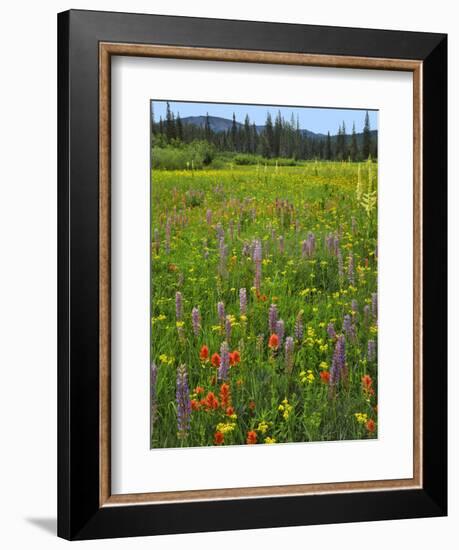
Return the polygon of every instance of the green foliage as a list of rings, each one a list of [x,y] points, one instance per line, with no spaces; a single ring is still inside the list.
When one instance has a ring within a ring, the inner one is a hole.
[[[159,137],[159,145],[154,144],[152,151],[152,168],[171,170],[200,169],[211,164],[215,154],[215,147],[206,141],[195,141],[189,144],[185,144],[174,139],[170,145],[165,144]]]

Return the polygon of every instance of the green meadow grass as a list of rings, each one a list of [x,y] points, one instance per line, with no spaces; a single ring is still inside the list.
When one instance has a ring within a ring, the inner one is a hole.
[[[216,444],[269,443],[321,441],[373,438],[377,436],[377,359],[368,357],[368,340],[377,341],[377,321],[371,310],[372,294],[377,293],[377,165],[373,163],[308,162],[301,166],[239,166],[218,170],[152,171],[151,272],[151,360],[156,366],[156,382],[152,387],[152,447],[208,446]],[[345,334],[346,366],[340,381],[331,386],[326,376],[332,369],[336,339],[327,334],[327,325],[332,322],[337,335],[344,334],[343,318],[350,314],[354,335]],[[283,343],[276,351],[267,346],[271,335],[268,324],[270,304],[276,304],[279,317],[285,322],[285,335],[294,337],[293,368],[288,367]],[[177,368],[185,364],[192,407],[189,430],[178,433],[176,393]],[[240,362],[230,368],[228,381],[218,380],[218,368],[200,358],[201,347],[208,346],[210,356],[218,352],[226,339],[230,350],[240,352]],[[254,288],[255,266],[250,250],[255,239],[262,244],[261,282],[259,292]],[[326,247],[329,234],[338,237],[344,267],[340,275],[337,252]],[[311,257],[303,257],[302,244],[310,232],[315,235],[315,250]],[[217,312],[217,302],[223,302],[231,331],[229,340]],[[221,407],[220,391],[223,382],[229,385],[231,410]],[[218,408],[210,410],[201,401],[212,391],[219,402]],[[241,316],[239,298],[240,288],[247,290],[247,314]],[[194,335],[191,314],[193,308],[199,308],[200,326],[198,334]],[[176,292],[181,292],[183,300],[183,319],[176,319]],[[223,231],[228,256],[221,262],[218,231]],[[301,339],[295,338],[295,321],[302,317],[303,333]],[[349,276],[350,256],[354,261],[354,283]],[[371,376],[371,387],[365,387],[361,379],[366,375]]]

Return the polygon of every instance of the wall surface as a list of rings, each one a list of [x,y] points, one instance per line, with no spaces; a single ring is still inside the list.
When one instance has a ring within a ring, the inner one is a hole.
[[[1,373],[0,394],[0,545],[9,550],[18,549],[51,550],[67,544],[55,537],[56,513],[56,126],[56,13],[71,8],[107,10],[342,26],[371,27],[449,33],[450,213],[458,211],[458,160],[458,116],[459,30],[455,3],[448,0],[408,2],[393,0],[377,3],[360,0],[325,0],[321,2],[231,0],[227,3],[206,0],[104,1],[80,0],[75,6],[61,0],[50,0],[44,4],[28,1],[4,4],[0,23],[0,39],[2,46],[0,120],[0,358]],[[260,546],[267,548],[370,548],[374,550],[399,547],[404,543],[418,550],[435,547],[446,549],[457,547],[459,515],[458,495],[459,405],[455,390],[459,381],[457,370],[458,295],[457,282],[459,221],[450,215],[450,365],[450,517],[438,519],[292,528],[137,539],[88,542],[87,548],[148,548],[153,544],[162,549],[210,547],[221,549]]]

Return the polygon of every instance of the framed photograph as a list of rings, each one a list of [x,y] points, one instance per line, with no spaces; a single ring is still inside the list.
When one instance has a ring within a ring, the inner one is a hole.
[[[439,516],[447,514],[446,259],[447,127],[447,37],[436,34],[71,10],[58,15],[58,134],[59,255],[58,368],[59,463],[58,534],[68,540]]]

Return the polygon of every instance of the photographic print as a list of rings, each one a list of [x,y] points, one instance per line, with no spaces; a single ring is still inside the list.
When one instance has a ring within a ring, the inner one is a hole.
[[[378,232],[377,199],[378,177],[378,114],[377,110],[164,101],[151,100],[151,449],[160,448],[300,443],[378,438],[377,377],[378,333]]]

